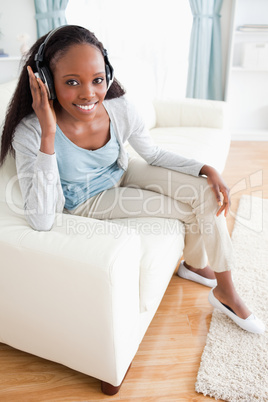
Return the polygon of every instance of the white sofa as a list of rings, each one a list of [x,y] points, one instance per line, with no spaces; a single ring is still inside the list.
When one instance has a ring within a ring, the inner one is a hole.
[[[102,381],[102,390],[109,395],[117,392],[145,333],[156,311],[183,252],[184,243],[183,224],[177,220],[154,218],[126,219],[111,221],[102,221],[63,214],[58,215],[54,226],[50,232],[38,232],[31,229],[23,215],[23,204],[20,192],[13,158],[9,156],[0,171],[0,341],[13,347],[62,364]],[[226,104],[222,102],[187,99],[182,101],[160,101],[152,103],[148,99],[139,106],[156,141],[188,157],[193,157],[212,165],[222,172],[228,153],[230,137],[226,123]],[[14,90],[15,82],[0,85],[0,123],[2,123],[9,98]]]

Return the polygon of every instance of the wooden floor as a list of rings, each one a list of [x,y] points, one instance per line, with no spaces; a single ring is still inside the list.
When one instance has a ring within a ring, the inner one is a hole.
[[[171,401],[207,401],[212,399],[195,392],[195,382],[206,337],[209,328],[212,310],[207,300],[209,289],[200,285],[183,280],[174,275],[158,310],[142,342],[119,393],[111,398],[101,393],[99,381],[95,379],[79,373],[60,365],[16,350],[0,343],[0,402],[79,401],[98,401],[103,400],[124,401],[164,402]],[[250,194],[268,199],[268,142],[233,142],[223,176],[231,189],[232,205],[230,213],[227,219],[228,228],[231,233],[239,200],[242,194]]]

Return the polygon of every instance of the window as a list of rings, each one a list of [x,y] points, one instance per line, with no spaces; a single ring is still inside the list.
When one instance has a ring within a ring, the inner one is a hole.
[[[185,97],[188,66],[188,58],[191,28],[192,24],[192,14],[188,0],[167,0],[163,1],[151,0],[137,0],[133,1],[119,0],[69,0],[66,12],[68,24],[82,25],[95,33],[97,37],[108,51],[110,60],[124,59],[132,63],[130,74],[135,73],[135,66],[141,61],[150,65],[156,85],[154,96],[164,99],[169,98],[180,98]],[[138,71],[142,86],[146,84],[146,77],[142,77],[142,72]]]

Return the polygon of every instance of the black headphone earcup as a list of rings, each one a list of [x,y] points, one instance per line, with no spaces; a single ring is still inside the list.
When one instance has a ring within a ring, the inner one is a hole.
[[[111,81],[110,83],[112,76],[111,77],[111,72],[109,66],[110,65],[105,64],[106,81],[107,83],[107,88],[108,90],[111,84]]]
[[[41,72],[41,76],[40,77],[44,83],[47,89],[49,99],[53,100],[56,99],[56,94],[52,75],[50,71],[46,66],[42,66],[39,70],[39,75]]]

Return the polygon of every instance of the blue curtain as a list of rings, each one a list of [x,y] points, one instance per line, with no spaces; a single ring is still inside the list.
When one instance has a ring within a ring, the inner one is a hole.
[[[69,0],[35,0],[35,5],[36,15],[35,15],[37,27],[37,34],[38,38],[42,36],[51,30],[62,25],[68,24],[67,23],[65,15],[65,10]]]
[[[187,89],[186,96],[192,98],[219,100],[223,100],[222,87],[222,62],[220,12],[224,0],[189,0],[193,16],[193,23],[191,35],[189,58],[189,64],[187,82]]]

